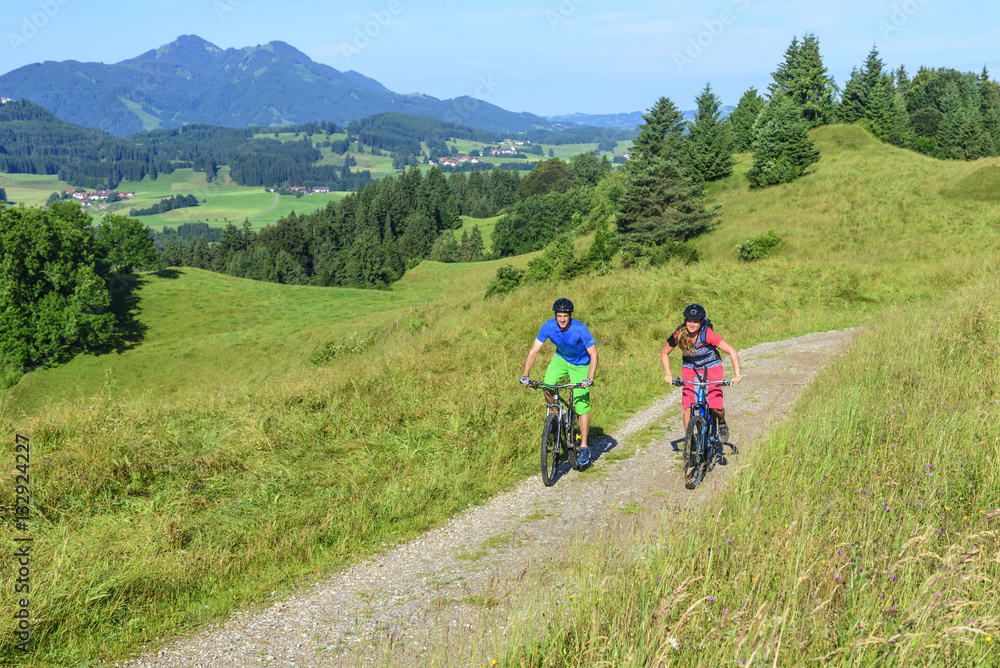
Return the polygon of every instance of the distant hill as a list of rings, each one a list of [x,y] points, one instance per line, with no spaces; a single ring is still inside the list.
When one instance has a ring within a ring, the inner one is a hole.
[[[625,130],[632,130],[645,122],[642,117],[645,112],[641,111],[609,114],[594,114],[574,113],[545,117],[550,121],[557,123],[601,127]],[[725,106],[720,108],[723,118],[736,108],[732,106]],[[695,109],[682,112],[686,120],[694,120]]]
[[[326,120],[341,124],[388,110],[443,120],[501,133],[558,128],[559,124],[529,113],[516,113],[468,96],[445,100],[419,94],[398,94],[356,71],[343,72],[316,62],[287,43],[276,41],[252,47],[222,49],[195,35],[184,35],[171,43],[116,64],[47,61],[24,66],[0,76],[0,97],[30,99],[60,118],[84,126],[102,129],[119,136],[156,128],[176,128],[192,122],[230,127],[279,126]]]

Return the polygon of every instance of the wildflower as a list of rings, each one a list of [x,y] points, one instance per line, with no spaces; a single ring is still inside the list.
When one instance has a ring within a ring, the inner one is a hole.
[[[674,638],[673,637],[669,637],[665,639],[675,650],[679,649],[679,645],[678,641]]]
[[[986,639],[987,642],[991,642],[993,641],[993,637],[991,636],[987,636]]]

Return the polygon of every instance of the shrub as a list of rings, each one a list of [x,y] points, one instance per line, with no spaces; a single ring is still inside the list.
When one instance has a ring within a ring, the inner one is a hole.
[[[769,230],[767,233],[753,237],[741,244],[737,246],[736,252],[739,259],[745,262],[750,262],[762,259],[771,255],[774,251],[780,245],[782,240],[773,230]]]
[[[525,273],[521,270],[516,268],[512,265],[507,265],[497,269],[497,273],[495,279],[488,285],[484,298],[489,298],[492,296],[501,296],[509,293],[516,289],[520,284]]]
[[[698,262],[700,258],[698,251],[686,243],[677,241],[669,241],[661,245],[651,247],[629,242],[622,246],[623,267],[659,266],[675,259],[679,260],[685,264],[692,264]]]
[[[373,337],[365,338],[360,338],[355,335],[343,343],[338,343],[333,341],[329,341],[322,346],[309,357],[309,363],[317,366],[326,364],[339,357],[346,354],[358,354],[371,347],[375,341]]]

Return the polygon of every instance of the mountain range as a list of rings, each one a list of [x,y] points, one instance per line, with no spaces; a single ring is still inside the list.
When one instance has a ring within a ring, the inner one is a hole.
[[[441,100],[427,95],[395,93],[375,80],[353,71],[343,72],[315,61],[285,42],[275,41],[252,47],[222,49],[196,35],[183,35],[173,42],[130,59],[112,64],[71,61],[47,61],[24,66],[0,75],[0,97],[30,100],[65,120],[88,127],[99,128],[119,136],[150,129],[179,127],[196,122],[232,127],[277,126],[326,120],[341,124],[380,112],[393,111],[433,118],[500,133],[571,127],[579,124],[579,119],[561,122],[524,112],[512,112],[470,96]]]

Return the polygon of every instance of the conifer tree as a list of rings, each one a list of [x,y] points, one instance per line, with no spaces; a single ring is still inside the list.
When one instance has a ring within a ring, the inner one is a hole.
[[[879,54],[877,47],[873,45],[862,68],[852,70],[851,77],[845,86],[838,109],[838,115],[841,121],[851,123],[870,117],[871,106],[872,102],[871,98],[879,84],[884,85],[890,93],[890,101],[893,89],[891,79],[884,71],[884,64]]]
[[[480,229],[478,225],[474,225],[469,238],[468,255],[468,261],[473,262],[483,261],[484,256],[484,240]]]
[[[729,121],[721,120],[721,101],[712,91],[709,83],[696,99],[697,107],[694,122],[689,122],[688,153],[688,163],[691,170],[698,173],[702,181],[713,181],[728,176],[732,173],[733,163],[732,134]]]
[[[349,256],[347,268],[347,279],[350,284],[358,287],[382,289],[388,286],[390,282],[390,276],[386,264],[386,259],[376,232],[370,228],[364,230],[353,245]]]
[[[467,230],[463,229],[459,245],[458,262],[469,262],[469,238]]]
[[[967,119],[962,103],[958,88],[952,80],[946,84],[940,103],[942,117],[937,136],[938,156],[946,158],[958,159],[962,156],[962,146],[963,132]]]
[[[751,87],[743,94],[736,107],[729,116],[733,137],[733,152],[740,153],[750,150],[753,142],[753,127],[758,115],[766,102],[758,93],[756,88]]]
[[[806,33],[801,43],[794,37],[785,54],[785,59],[772,74],[773,82],[769,88],[772,99],[777,91],[788,97],[798,108],[811,128],[832,121],[836,88],[832,78],[828,75],[820,54],[818,38],[813,33]]]
[[[639,125],[639,134],[633,142],[632,153],[640,159],[648,159],[659,156],[675,159],[682,153],[683,135],[685,127],[682,113],[669,98],[661,97],[656,103],[642,118],[647,122]]]
[[[914,146],[915,140],[915,135],[912,128],[904,97],[902,93],[897,93],[893,96],[892,103],[891,118],[886,139],[889,143],[902,148],[910,148]]]
[[[785,97],[779,95],[769,101],[759,116],[755,129],[756,138],[753,147],[753,163],[745,175],[751,188],[759,188],[791,181],[801,175],[808,166],[819,160],[819,154],[808,134],[808,127],[795,104]]]
[[[628,163],[624,192],[620,200],[616,221],[619,232],[623,240],[645,246],[659,246],[671,241],[683,241],[708,231],[714,224],[716,213],[707,209],[702,201],[702,188],[700,184],[694,183],[683,174],[675,161],[657,157],[633,160]]]

